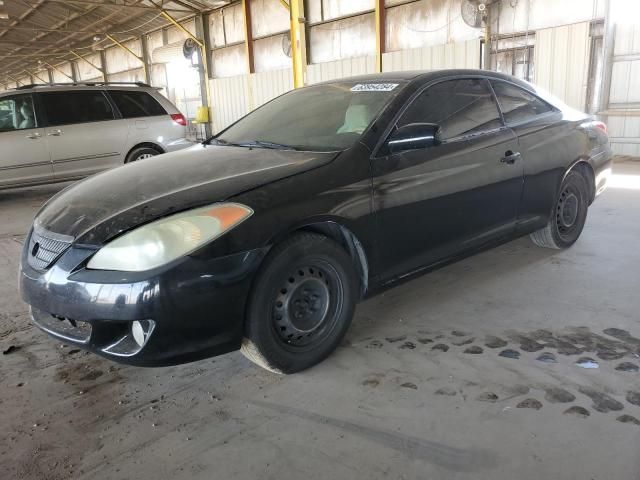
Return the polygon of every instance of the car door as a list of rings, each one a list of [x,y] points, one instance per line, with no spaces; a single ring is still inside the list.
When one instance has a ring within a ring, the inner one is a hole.
[[[396,120],[395,129],[413,123],[430,123],[439,125],[441,130],[441,144],[428,148],[389,153],[383,145],[378,155],[372,159],[373,193],[378,226],[378,264],[382,277],[388,281],[446,259],[458,253],[513,233],[523,184],[523,165],[517,160],[518,142],[513,131],[505,127],[488,82],[480,78],[460,78],[438,82],[417,93]]]
[[[123,163],[125,154],[124,150],[128,133],[126,122],[118,118],[109,100],[102,90],[72,90],[44,92],[37,94],[47,118],[46,136],[53,164],[54,175],[57,179],[83,177]]]
[[[524,233],[545,226],[556,200],[557,192],[568,164],[578,158],[581,154],[582,139],[580,134],[569,121],[563,121],[563,113],[535,95],[513,84],[499,80],[490,80],[502,111],[505,122],[518,136],[524,168],[524,187],[518,221],[518,229]]]
[[[40,127],[38,118],[34,109],[32,94],[17,94],[0,98],[0,147],[2,151],[0,158],[0,186],[5,186],[33,183],[45,183],[53,179],[53,172],[45,137],[44,129]]]

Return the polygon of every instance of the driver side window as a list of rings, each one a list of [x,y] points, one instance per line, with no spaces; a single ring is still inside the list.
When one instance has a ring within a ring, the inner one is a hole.
[[[0,132],[3,132],[36,128],[37,124],[31,95],[26,94],[0,98]]]
[[[438,83],[428,88],[417,97],[403,114],[397,123],[398,128],[408,124],[417,123],[432,123],[440,126],[442,141],[468,135],[497,129],[503,126],[497,106],[485,79],[458,79]]]

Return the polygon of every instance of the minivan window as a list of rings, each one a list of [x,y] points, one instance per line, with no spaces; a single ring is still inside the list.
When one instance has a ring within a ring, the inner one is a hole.
[[[221,143],[246,144],[250,142],[260,142],[264,145],[268,143],[275,149],[278,145],[287,146],[301,150],[330,151],[344,150],[352,146],[359,138],[385,104],[401,89],[401,83],[377,82],[342,82],[333,84],[316,85],[291,91],[264,105],[241,119],[215,139]]]
[[[532,120],[539,116],[546,114],[554,110],[551,106],[532,94],[522,89],[508,83],[499,81],[492,81],[492,85],[496,95],[506,122],[508,124],[520,123]]]
[[[500,128],[502,123],[496,103],[485,79],[457,79],[438,83],[428,88],[417,97],[402,115],[397,123],[398,127],[413,123],[432,123],[440,126],[443,140]]]
[[[87,90],[85,91],[64,91],[43,93],[39,94],[48,120],[48,125],[53,126],[111,120],[114,120],[114,113],[110,103],[102,91],[96,90]]]
[[[142,91],[109,90],[109,94],[124,118],[133,118],[151,116],[167,115],[167,113],[157,100],[146,92]]]
[[[37,127],[36,117],[35,115],[31,94],[24,94],[22,95],[17,95],[0,98],[0,132],[28,129]]]

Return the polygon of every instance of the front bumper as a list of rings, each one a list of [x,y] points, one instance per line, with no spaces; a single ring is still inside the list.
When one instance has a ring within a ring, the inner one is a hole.
[[[84,267],[96,249],[72,246],[46,271],[37,271],[28,264],[26,247],[22,255],[20,281],[22,298],[30,305],[33,319],[38,326],[56,338],[119,362],[143,366],[173,365],[221,354],[238,349],[241,343],[246,301],[254,275],[268,249],[258,249],[213,259],[205,259],[196,255],[183,258],[167,266],[148,272],[120,272],[89,270]],[[126,350],[127,345],[136,347],[130,332],[134,321],[153,326],[142,348]],[[112,348],[118,341],[120,350]]]

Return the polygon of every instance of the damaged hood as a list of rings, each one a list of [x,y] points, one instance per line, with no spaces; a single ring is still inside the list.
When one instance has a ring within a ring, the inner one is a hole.
[[[104,172],[86,179],[62,191],[47,202],[36,217],[35,223],[48,231],[73,237],[78,244],[99,245],[122,232],[172,213],[225,200],[233,196],[262,185],[324,165],[336,157],[336,153],[311,152],[209,145],[197,145],[188,149],[143,160]]]

